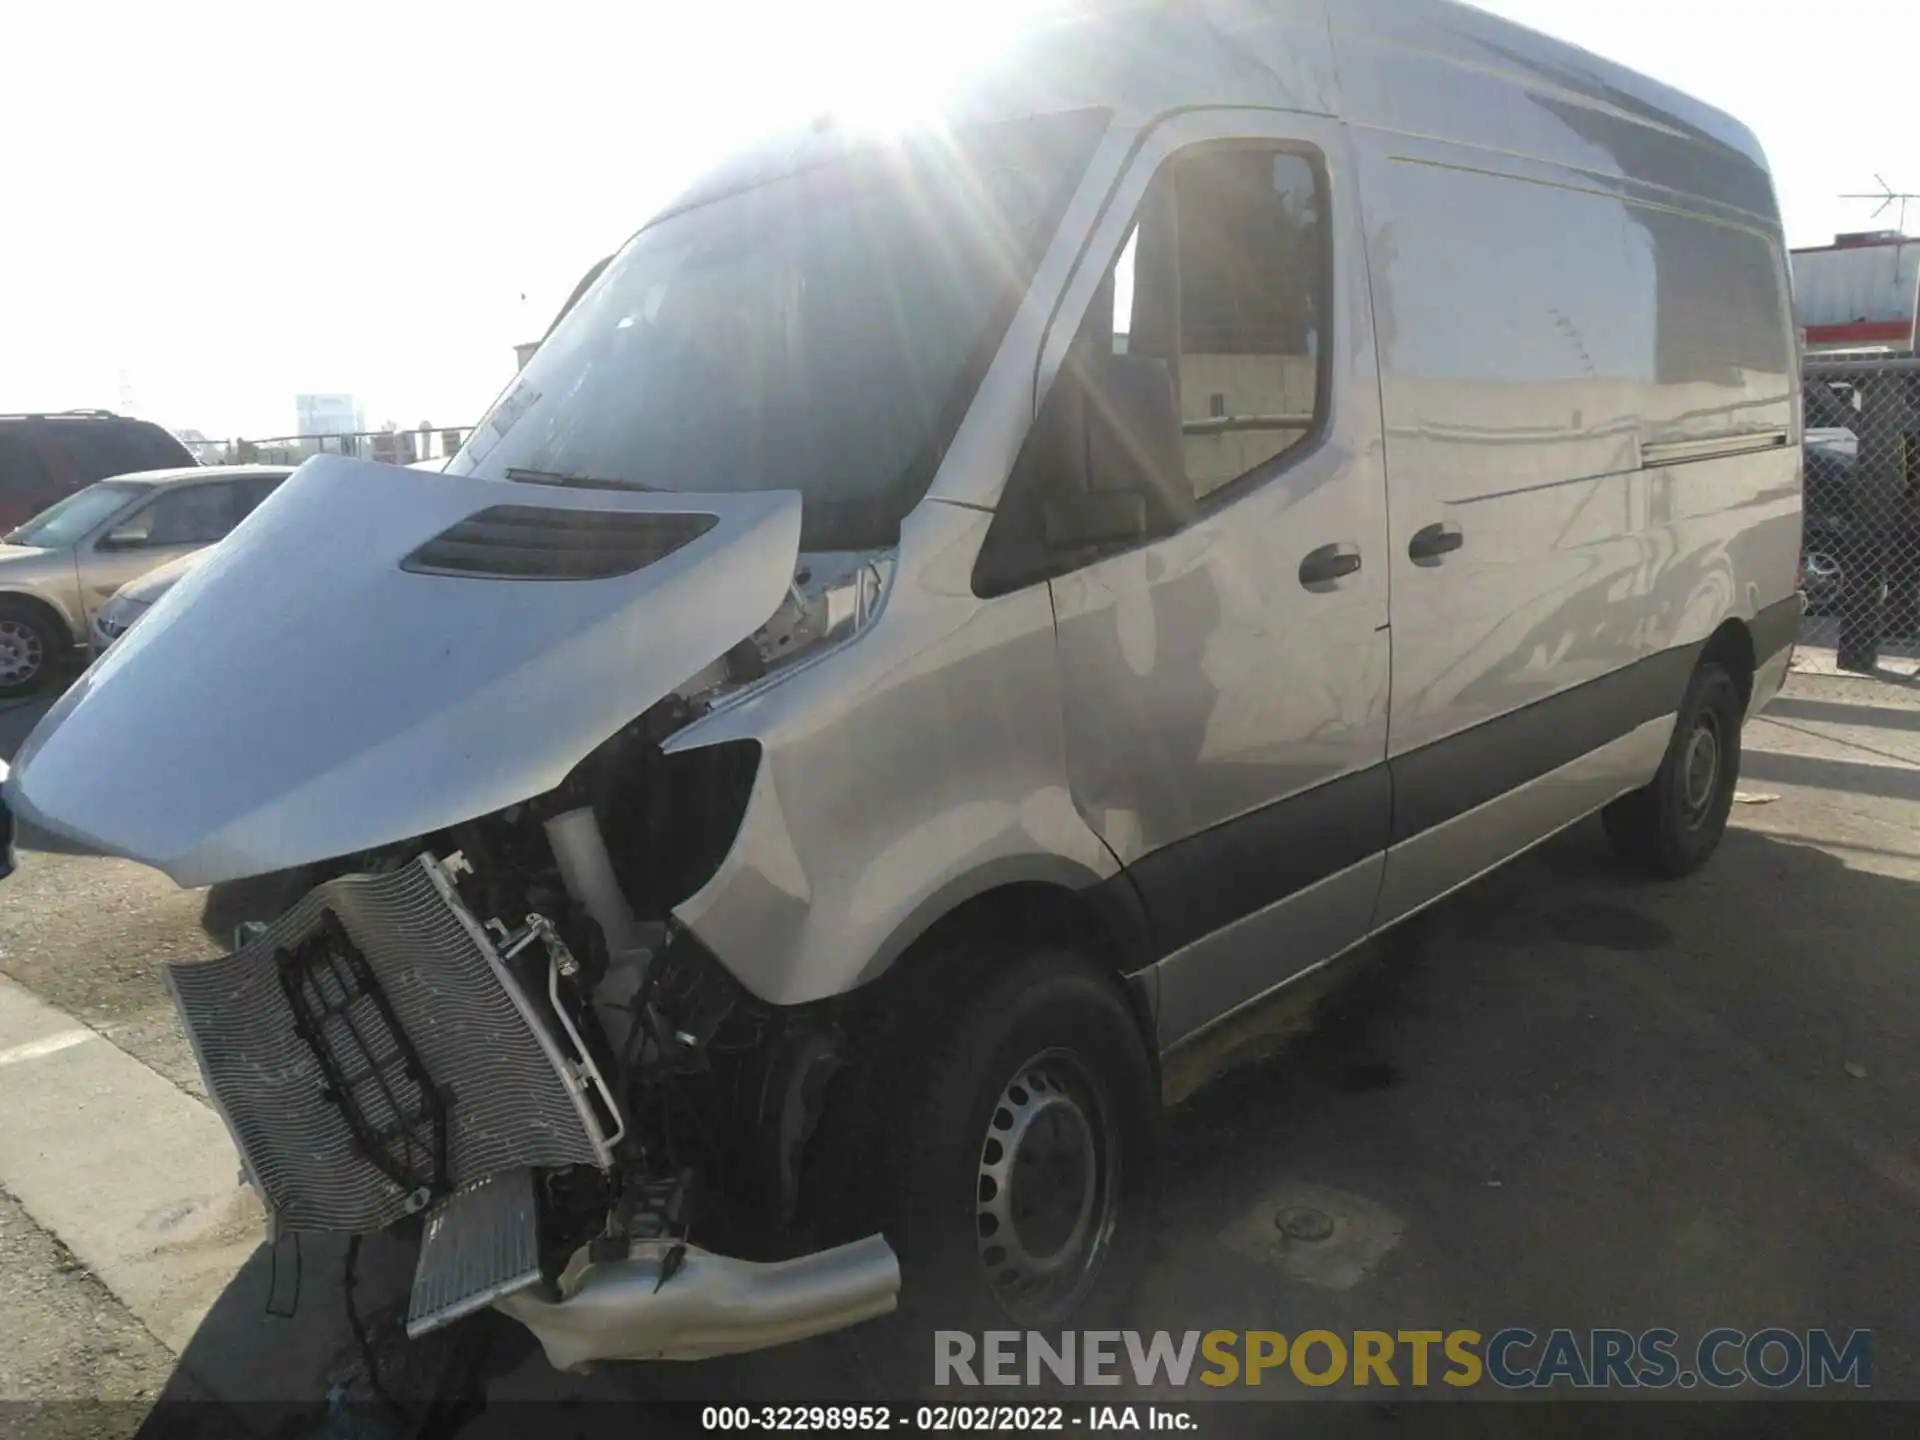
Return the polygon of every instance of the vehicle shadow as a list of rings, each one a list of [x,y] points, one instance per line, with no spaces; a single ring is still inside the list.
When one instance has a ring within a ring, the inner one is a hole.
[[[246,921],[272,922],[292,906],[309,889],[301,871],[283,871],[213,884],[206,891],[200,919],[201,929],[224,949],[234,946],[236,928]]]
[[[1920,731],[1920,709],[1844,701],[1819,700],[1782,694],[1768,704],[1765,713],[1767,719],[1792,719],[1810,722],[1912,731]]]
[[[214,1434],[283,1437],[353,1434],[364,1440],[416,1435],[430,1418],[443,1426],[448,1417],[444,1396],[470,1393],[476,1381],[462,1369],[488,1357],[474,1353],[507,1327],[498,1319],[409,1342],[402,1329],[418,1241],[390,1233],[366,1237],[351,1258],[352,1299],[349,1303],[349,1242],[343,1236],[304,1234],[261,1243],[207,1313],[179,1360],[174,1375],[137,1432],[142,1438]]]
[[[1920,800],[1920,768],[1906,763],[1878,763],[1815,757],[1779,751],[1748,749],[1742,756],[1742,779],[1819,790],[1836,791],[1888,799]]]

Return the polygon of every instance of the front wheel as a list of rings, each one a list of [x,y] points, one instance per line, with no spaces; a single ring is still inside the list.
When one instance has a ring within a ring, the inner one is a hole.
[[[1679,878],[1700,868],[1711,857],[1724,834],[1738,780],[1744,707],[1739,688],[1728,670],[1716,660],[1699,664],[1684,697],[1673,736],[1658,773],[1646,787],[1615,800],[1603,813],[1604,827],[1617,853],[1632,867],[1661,878]]]
[[[984,949],[958,959],[962,970],[989,967],[951,1013],[927,1015],[922,1048],[906,1062],[888,1124],[881,1201],[903,1271],[903,1339],[917,1342],[933,1329],[1058,1328],[1117,1313],[1137,1283],[1149,1252],[1155,1215],[1154,1141],[1159,1094],[1138,1026],[1114,982],[1072,952],[1042,947],[1013,959]]]
[[[35,693],[50,681],[64,650],[61,639],[44,613],[31,605],[17,601],[0,602],[0,699],[9,699]]]

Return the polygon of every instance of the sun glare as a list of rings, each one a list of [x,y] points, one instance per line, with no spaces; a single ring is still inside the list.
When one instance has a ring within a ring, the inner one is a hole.
[[[920,6],[889,0],[844,0],[832,8],[836,37],[844,37],[820,75],[824,90],[833,96],[832,113],[836,122],[852,131],[885,133],[933,121],[966,77],[1035,20],[1058,7],[1057,0],[974,0],[970,3]]]

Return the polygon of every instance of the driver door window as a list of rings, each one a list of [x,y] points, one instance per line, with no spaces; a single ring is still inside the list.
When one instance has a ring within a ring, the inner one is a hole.
[[[1090,320],[1116,354],[1154,354],[1173,359],[1181,411],[1184,465],[1196,499],[1203,503],[1241,477],[1270,472],[1274,462],[1308,441],[1325,411],[1319,354],[1331,267],[1325,232],[1323,190],[1314,164],[1304,153],[1238,145],[1204,149],[1178,158],[1156,179],[1157,201],[1173,203],[1161,213],[1150,203],[1109,276],[1111,327],[1105,306]],[[1143,230],[1148,261],[1142,270]]]
[[[1243,476],[1270,471],[1274,462],[1308,441],[1325,407],[1320,374],[1324,302],[1330,279],[1321,188],[1313,166],[1303,154],[1239,147],[1207,151],[1182,159],[1173,167],[1178,219],[1179,352],[1178,373],[1187,473],[1201,502]]]
[[[1323,340],[1333,282],[1324,169],[1304,147],[1235,143],[1200,146],[1169,161],[1155,176],[1122,251],[1106,275],[1008,483],[975,579],[980,594],[994,594],[1068,571],[1127,545],[1074,555],[1047,552],[1038,518],[1049,496],[1072,483],[1072,470],[1060,456],[1088,454],[1087,433],[1076,420],[1087,404],[1083,377],[1097,372],[1102,355],[1164,363],[1177,394],[1180,462],[1189,492],[1183,524],[1211,503],[1222,504],[1275,473],[1288,458],[1305,454],[1326,418],[1329,399]],[[1143,539],[1171,533],[1163,526]]]

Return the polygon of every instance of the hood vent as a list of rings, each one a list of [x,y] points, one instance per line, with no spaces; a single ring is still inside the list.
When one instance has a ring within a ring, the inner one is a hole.
[[[493,579],[564,580],[604,579],[644,569],[698,538],[719,523],[715,515],[640,513],[506,505],[493,507],[466,518],[426,543],[402,561],[402,569],[417,573]]]

